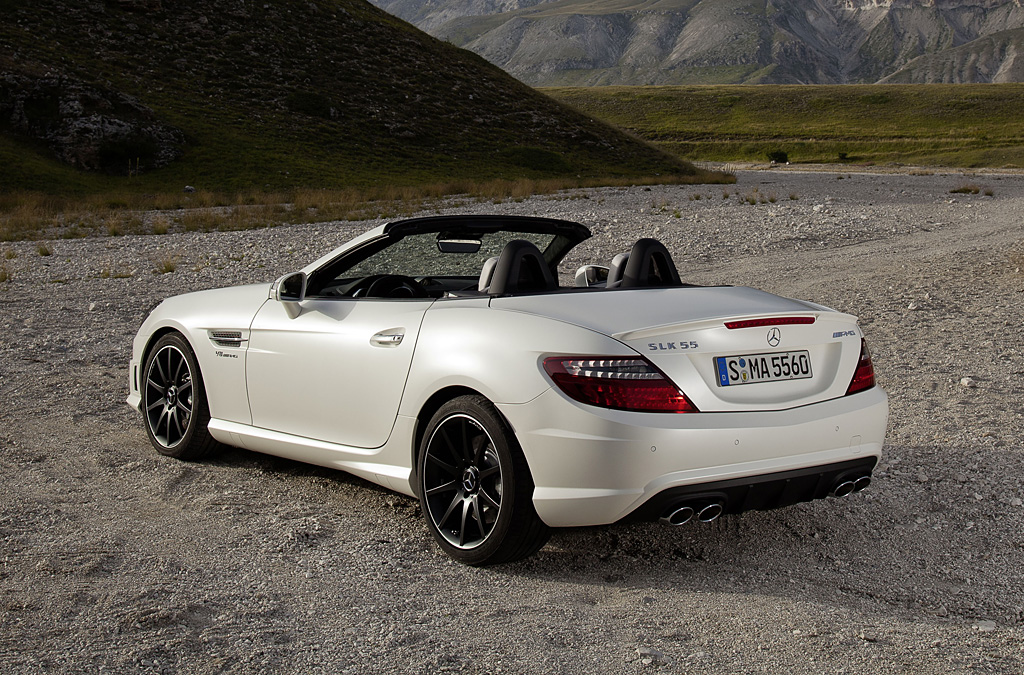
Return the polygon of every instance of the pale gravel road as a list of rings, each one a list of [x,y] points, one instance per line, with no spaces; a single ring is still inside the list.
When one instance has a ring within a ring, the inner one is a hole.
[[[439,553],[424,528],[415,502],[343,474],[234,449],[198,465],[158,457],[148,444],[138,415],[123,404],[130,341],[147,308],[171,293],[275,278],[375,223],[285,227],[253,232],[124,237],[50,242],[54,255],[41,258],[33,242],[0,245],[11,279],[0,288],[0,673],[35,673],[911,673],[1024,673],[1024,231],[1024,176],[988,175],[969,179],[994,195],[950,195],[962,177],[743,171],[725,200],[720,187],[593,190],[499,205],[474,203],[449,210],[541,214],[581,220],[596,234],[570,265],[608,259],[641,236],[656,235],[668,244],[686,281],[746,284],[823,303],[859,315],[873,349],[879,381],[890,392],[892,411],[886,455],[869,490],[849,498],[724,518],[710,525],[670,528],[649,524],[560,531],[533,559],[489,570],[460,567]],[[754,188],[776,202],[740,203]],[[152,272],[168,256],[178,262],[173,274]]]

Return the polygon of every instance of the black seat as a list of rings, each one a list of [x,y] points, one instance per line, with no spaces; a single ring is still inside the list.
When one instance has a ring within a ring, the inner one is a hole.
[[[659,241],[649,238],[637,240],[624,261],[618,256],[613,260],[609,277],[609,287],[612,287],[612,274],[616,275],[617,286],[623,288],[682,286],[681,280],[667,248]]]
[[[551,270],[539,249],[532,243],[522,240],[512,240],[505,245],[495,265],[487,291],[491,295],[499,295],[520,292],[537,292],[557,289],[557,283]]]

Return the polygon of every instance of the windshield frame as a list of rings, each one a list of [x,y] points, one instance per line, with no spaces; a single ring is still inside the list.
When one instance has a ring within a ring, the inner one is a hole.
[[[558,265],[571,249],[591,236],[590,230],[581,224],[558,219],[523,216],[485,215],[458,215],[417,218],[389,223],[383,227],[380,236],[369,239],[350,247],[346,246],[340,253],[318,267],[309,274],[308,286],[310,295],[317,296],[321,290],[348,270],[409,236],[439,234],[443,232],[445,236],[470,238],[477,235],[499,232],[552,235],[551,240],[542,252],[545,261],[555,274]]]

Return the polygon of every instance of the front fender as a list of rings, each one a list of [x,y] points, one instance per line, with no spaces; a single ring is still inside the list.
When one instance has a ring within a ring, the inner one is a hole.
[[[128,403],[137,408],[140,404],[144,362],[147,349],[160,334],[172,330],[185,336],[196,355],[203,378],[212,417],[245,424],[251,423],[245,379],[245,353],[250,325],[257,311],[267,300],[268,284],[253,285],[197,292],[169,298],[152,311],[142,324],[133,342],[133,352],[129,378],[130,392]],[[215,342],[210,331],[225,331],[237,333],[239,342]]]

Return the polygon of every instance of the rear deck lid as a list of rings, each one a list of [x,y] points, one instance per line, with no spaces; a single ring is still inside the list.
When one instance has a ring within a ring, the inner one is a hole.
[[[614,337],[646,357],[670,378],[702,412],[716,412],[784,409],[844,396],[860,356],[861,332],[854,317],[822,306],[743,287],[686,287],[663,289],[637,289],[494,298],[490,304],[495,308],[528,312],[576,324]]]

